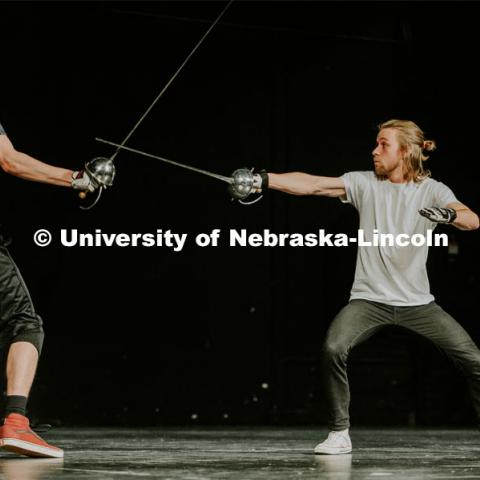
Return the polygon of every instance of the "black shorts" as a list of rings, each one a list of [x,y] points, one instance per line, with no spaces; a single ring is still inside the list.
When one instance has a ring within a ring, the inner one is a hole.
[[[40,353],[42,348],[44,333],[40,316],[36,314],[29,292],[18,269],[10,255],[7,248],[0,237],[0,349],[4,349],[14,342],[24,341],[32,343]]]

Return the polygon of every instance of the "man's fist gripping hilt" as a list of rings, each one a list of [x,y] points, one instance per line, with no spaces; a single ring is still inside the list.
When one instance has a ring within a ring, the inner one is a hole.
[[[97,157],[85,164],[85,170],[74,172],[72,176],[72,187],[81,191],[79,195],[82,199],[85,198],[87,192],[92,192],[98,189],[96,200],[88,207],[79,207],[85,210],[92,208],[97,203],[100,198],[102,191],[106,188],[112,185],[115,177],[115,167],[113,162],[113,158]]]
[[[253,188],[256,189],[256,193],[261,193],[263,190],[268,188],[269,179],[267,171],[263,169],[258,172],[259,173],[254,173],[253,176]]]
[[[99,184],[91,177],[89,175],[84,169],[79,171],[74,171],[72,175],[72,180],[71,184],[73,189],[82,191],[87,192],[94,192],[98,188]]]

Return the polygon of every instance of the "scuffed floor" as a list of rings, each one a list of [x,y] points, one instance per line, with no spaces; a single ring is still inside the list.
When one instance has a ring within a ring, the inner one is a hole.
[[[145,429],[56,429],[44,437],[51,443],[65,449],[65,459],[31,459],[0,451],[0,478],[10,480],[72,479],[119,479],[148,478],[194,480],[219,479],[273,480],[284,479],[327,479],[336,480],[388,478],[393,479],[480,479],[480,434],[477,430],[367,429],[352,429],[351,436],[354,449],[351,455],[323,456],[313,455],[313,447],[326,436],[326,431],[322,429],[282,428],[242,428],[182,429],[165,428]]]

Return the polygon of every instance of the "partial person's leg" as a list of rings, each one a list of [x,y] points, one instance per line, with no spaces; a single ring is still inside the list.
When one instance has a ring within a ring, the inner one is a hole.
[[[314,448],[315,454],[347,454],[351,452],[352,446],[348,430],[350,425],[349,414],[350,394],[347,373],[347,361],[348,355],[352,348],[369,338],[378,330],[393,321],[393,308],[389,306],[364,300],[353,300],[339,312],[333,321],[327,333],[326,339],[323,350],[323,371],[325,383],[325,391],[328,403],[329,413],[329,425],[330,431],[327,439]]]
[[[38,363],[39,353],[36,347],[31,343],[27,341],[18,341],[11,344],[8,352],[6,369],[7,385],[7,399],[12,397],[23,398],[27,399],[35,376],[36,368]],[[25,415],[25,409],[22,411],[16,410],[10,410]],[[11,412],[8,410],[9,406],[7,405],[7,414]]]
[[[448,357],[460,368],[465,375],[472,395],[473,405],[477,415],[477,419],[480,426],[480,351],[463,327],[438,305],[433,302],[427,305],[418,307],[410,307],[408,311],[398,314],[398,324],[414,331],[424,336],[445,352]]]
[[[7,384],[7,394],[5,410],[5,416],[13,412],[25,415],[26,403],[34,378],[39,356],[42,348],[44,336],[41,319],[36,313],[27,288],[19,271],[5,246],[0,246],[0,341],[8,350],[6,370]]]
[[[353,300],[338,313],[328,330],[322,353],[324,382],[329,411],[328,427],[332,431],[341,431],[350,428],[349,415],[350,394],[347,373],[347,358],[352,348],[366,340],[382,327],[389,324],[393,319],[393,308],[389,306],[364,300]]]
[[[8,352],[6,364],[6,379],[7,377],[6,399],[4,411],[4,418],[13,413],[25,416],[29,393],[33,382],[38,361],[39,353],[36,347],[31,343],[27,341],[18,341],[10,345]]]
[[[27,288],[18,269],[4,246],[0,246],[0,342],[8,347],[8,352],[6,369],[7,383],[7,393],[4,424],[0,429],[0,447],[18,453],[30,456],[57,457],[63,456],[63,450],[50,445],[44,441],[30,429],[28,419],[25,414],[28,397],[35,373],[44,338],[41,318],[36,314]]]

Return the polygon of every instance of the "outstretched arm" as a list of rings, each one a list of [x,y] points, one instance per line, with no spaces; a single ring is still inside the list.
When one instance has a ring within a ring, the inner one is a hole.
[[[315,195],[333,197],[341,197],[346,195],[344,181],[338,177],[331,177],[317,176],[299,172],[292,172],[281,174],[268,173],[268,184],[269,188],[277,190],[294,195]]]
[[[2,134],[0,137],[0,167],[7,173],[28,180],[62,186],[68,187],[72,187],[72,177],[73,171],[66,169],[52,166],[42,162],[26,154],[16,150],[6,135]]]

